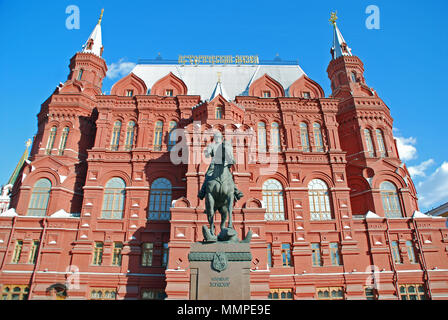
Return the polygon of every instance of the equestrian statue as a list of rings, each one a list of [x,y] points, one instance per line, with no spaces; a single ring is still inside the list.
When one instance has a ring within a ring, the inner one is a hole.
[[[235,164],[233,153],[233,147],[229,141],[223,140],[221,132],[215,133],[213,142],[206,147],[204,153],[207,158],[211,158],[211,162],[205,176],[204,182],[198,196],[201,200],[205,199],[205,204],[207,217],[210,227],[203,226],[204,242],[215,242],[219,241],[226,242],[239,242],[237,233],[233,227],[232,215],[234,202],[239,200],[243,197],[243,193],[236,188],[230,168]],[[221,215],[220,233],[217,237],[215,234],[214,218],[217,210]],[[249,242],[252,234],[250,231],[243,242]]]

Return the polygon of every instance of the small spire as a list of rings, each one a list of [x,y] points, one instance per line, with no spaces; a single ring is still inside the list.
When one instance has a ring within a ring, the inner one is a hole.
[[[102,39],[101,25],[104,9],[102,9],[98,22],[88,39],[86,43],[85,43],[83,47],[82,52],[88,53],[92,53],[96,55],[101,57],[103,52]]]
[[[339,29],[336,22],[338,19],[337,15],[337,11],[331,13],[330,22],[333,25],[334,31],[333,45],[331,49],[331,52],[333,60],[334,60],[342,56],[352,56],[351,50],[348,46],[342,35],[342,34]]]
[[[217,72],[217,82],[215,87],[209,100],[211,101],[219,95],[220,95],[225,99],[228,101],[230,101],[229,97],[222,84],[221,79],[222,72]]]
[[[97,24],[100,25],[101,25],[103,15],[104,11],[104,7],[101,11],[100,17]]]
[[[29,149],[32,143],[32,140],[30,139],[26,141],[25,146],[26,144],[26,149],[23,154],[18,163],[16,167],[7,184],[10,185],[14,185],[15,182],[24,164],[28,159],[29,153]]]

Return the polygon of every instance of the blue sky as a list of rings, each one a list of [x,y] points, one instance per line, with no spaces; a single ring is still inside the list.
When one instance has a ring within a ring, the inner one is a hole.
[[[257,54],[262,59],[271,60],[278,54],[284,60],[297,60],[306,73],[323,87],[327,96],[330,92],[326,69],[330,60],[332,30],[328,21],[331,11],[338,10],[338,24],[353,53],[361,58],[365,65],[365,75],[368,85],[375,89],[391,110],[401,155],[413,175],[421,200],[420,205],[423,212],[448,201],[448,150],[445,146],[447,137],[445,125],[448,114],[445,95],[448,90],[447,74],[448,28],[445,17],[448,10],[448,1],[385,1],[381,0],[311,1],[199,1],[189,2],[92,0],[24,1],[0,0],[0,87],[2,115],[0,130],[0,146],[4,154],[0,159],[0,184],[6,183],[24,150],[26,140],[37,132],[37,115],[41,105],[60,82],[66,82],[69,60],[83,45],[96,23],[101,9],[105,9],[102,26],[103,33],[104,57],[112,72],[105,81],[103,90],[109,92],[112,85],[140,58],[155,58],[159,52],[166,59],[177,59],[179,54]],[[80,29],[66,29],[66,7],[75,4],[80,10]],[[380,10],[380,30],[366,28],[365,22],[369,15],[365,9],[370,5],[376,5]]]

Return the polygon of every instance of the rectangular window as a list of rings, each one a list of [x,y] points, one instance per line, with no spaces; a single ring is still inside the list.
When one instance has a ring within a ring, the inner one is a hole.
[[[283,266],[285,267],[289,267],[292,266],[290,244],[282,244],[281,250]]]
[[[152,266],[153,256],[153,243],[143,243],[142,248],[142,256],[141,265],[145,267],[150,267]]]
[[[17,240],[15,245],[14,250],[13,256],[12,263],[19,263],[23,246],[23,241],[21,240]]]
[[[306,99],[310,99],[311,97],[311,96],[310,92],[303,92],[303,97]]]
[[[169,253],[168,243],[163,243],[162,254],[162,266],[165,267],[166,267],[168,263]]]
[[[270,267],[272,267],[272,247],[270,243],[269,243],[267,247],[267,251],[268,265]]]
[[[263,98],[270,98],[271,96],[271,92],[269,91],[263,91]]]
[[[399,264],[403,263],[402,262],[399,249],[398,242],[396,241],[392,241],[391,243],[392,251],[392,255],[394,262],[394,263]]]
[[[46,151],[45,151],[47,155],[50,155],[53,148],[57,131],[57,127],[53,126],[50,130],[50,132],[49,137],[47,142]]]
[[[426,294],[424,286],[419,284],[407,284],[403,285],[399,286],[400,295],[400,299],[403,300],[426,300]]]
[[[123,244],[119,242],[115,242],[114,245],[113,254],[112,265],[119,266],[121,266],[122,258],[122,254]]]
[[[344,298],[344,291],[342,287],[327,287],[325,288],[317,288],[316,291],[317,299],[320,300],[343,300]]]
[[[339,243],[330,243],[330,250],[331,262],[333,266],[341,266],[340,253]]]
[[[84,70],[82,69],[80,69],[78,73],[78,77],[77,80],[81,80],[83,75]]]
[[[415,248],[412,242],[413,241],[406,241],[406,245],[408,256],[410,263],[415,264],[417,263],[417,261],[415,253]]]
[[[95,242],[94,246],[93,259],[92,264],[95,265],[100,265],[102,264],[103,248],[103,243],[101,242]]]
[[[383,134],[381,130],[377,128],[376,133],[378,146],[381,157],[386,157],[387,155],[384,140]]]
[[[219,107],[216,107],[215,112],[215,118],[218,119],[222,119],[223,113],[223,108],[221,106],[217,106]]]
[[[29,255],[28,263],[33,264],[35,264],[37,259],[38,253],[39,243],[40,242],[36,240],[34,241],[33,241]]]
[[[365,294],[366,300],[377,300],[376,291],[373,287],[365,287]]]
[[[26,285],[3,285],[2,292],[2,300],[26,300],[28,299],[29,291],[29,287]]]
[[[365,141],[367,149],[368,155],[370,157],[375,157],[374,147],[373,145],[371,132],[369,129],[365,129],[364,131]]]
[[[155,125],[154,136],[154,151],[161,151],[162,147],[163,126],[163,122],[161,121],[157,121]]]
[[[133,96],[133,90],[127,90],[126,92],[126,96],[131,97]]]
[[[90,299],[93,300],[116,300],[116,289],[110,288],[92,288],[90,294]]]
[[[268,299],[273,300],[293,300],[293,289],[271,289],[269,295],[268,294]]]
[[[167,89],[165,92],[165,96],[167,96],[172,97],[173,95],[173,90],[171,89]]]
[[[319,243],[313,243],[311,244],[312,250],[312,258],[313,266],[315,267],[319,267],[323,265],[322,263],[321,254],[321,248]]]
[[[144,300],[163,300],[165,299],[167,295],[166,294],[163,290],[159,289],[142,289],[141,294],[141,299]]]

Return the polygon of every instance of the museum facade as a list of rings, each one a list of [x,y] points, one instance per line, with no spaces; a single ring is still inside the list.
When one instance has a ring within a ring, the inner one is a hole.
[[[101,18],[86,43],[70,61],[68,78],[42,105],[38,116],[38,129],[28,155],[27,151],[2,196],[9,204],[0,216],[0,290],[4,299],[190,299],[191,278],[188,255],[192,244],[203,240],[202,227],[207,224],[204,202],[197,198],[209,163],[203,152],[215,132],[220,131],[234,148],[235,164],[232,169],[234,181],[245,196],[234,204],[233,225],[241,240],[251,231],[250,295],[252,299],[448,299],[448,231],[444,218],[428,216],[419,212],[416,190],[405,164],[400,160],[393,134],[393,122],[389,109],[365,79],[363,61],[352,53],[333,18],[333,43],[328,71],[332,93],[327,98],[320,85],[308,77],[297,63],[279,60],[264,61],[255,56],[180,56],[178,60],[141,60],[130,73],[112,86],[110,94],[102,93],[102,83],[108,69],[102,53]]]

